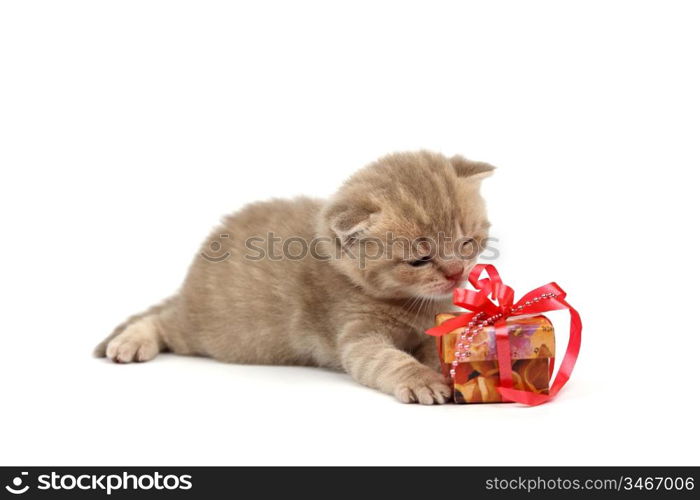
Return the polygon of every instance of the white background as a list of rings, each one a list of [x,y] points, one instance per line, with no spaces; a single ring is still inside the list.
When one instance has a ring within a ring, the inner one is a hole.
[[[171,465],[206,464],[698,464],[698,330],[697,326],[699,117],[698,12],[692,2],[345,2],[193,2],[122,1],[3,2],[0,11],[0,309],[0,464]],[[175,291],[198,245],[220,216],[254,200],[303,194],[328,196],[350,173],[380,155],[397,150],[426,148],[492,162],[500,168],[483,186],[501,255],[496,264],[518,295],[554,279],[564,287],[585,321],[583,350],[572,380],[554,403],[534,408],[504,405],[425,407],[402,405],[339,374],[317,369],[238,366],[163,354],[151,363],[123,366],[90,357],[92,347],[120,321]]]

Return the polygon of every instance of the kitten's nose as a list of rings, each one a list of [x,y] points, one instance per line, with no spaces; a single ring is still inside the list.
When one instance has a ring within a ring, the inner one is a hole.
[[[448,280],[457,282],[461,281],[464,270],[464,266],[460,263],[459,263],[448,266],[443,270],[445,276]]]

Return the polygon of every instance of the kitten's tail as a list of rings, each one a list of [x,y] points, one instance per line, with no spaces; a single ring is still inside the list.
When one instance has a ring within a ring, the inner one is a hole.
[[[134,315],[130,317],[125,321],[117,326],[100,344],[96,346],[93,352],[94,356],[99,358],[106,357],[106,349],[110,341],[121,333],[129,326],[134,323],[150,316],[155,316],[159,315],[174,305],[177,295],[168,298],[158,304],[151,307],[145,311]]]

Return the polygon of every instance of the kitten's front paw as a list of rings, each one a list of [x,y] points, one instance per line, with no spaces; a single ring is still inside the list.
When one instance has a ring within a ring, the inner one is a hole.
[[[449,401],[452,395],[452,390],[441,374],[427,370],[411,377],[397,385],[394,391],[395,398],[404,403],[418,403],[426,405],[437,404],[443,404]]]
[[[152,359],[157,355],[160,350],[156,339],[150,330],[144,329],[144,326],[140,322],[130,326],[123,332],[109,342],[106,349],[106,357],[111,360],[117,363],[144,362]]]

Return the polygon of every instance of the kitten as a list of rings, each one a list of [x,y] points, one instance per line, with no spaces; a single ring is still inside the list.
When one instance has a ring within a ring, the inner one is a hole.
[[[492,165],[423,151],[388,155],[352,175],[329,202],[307,198],[254,203],[225,218],[196,256],[181,290],[165,302],[127,320],[96,348],[95,353],[117,362],[148,361],[165,349],[179,354],[205,356],[231,363],[311,365],[347,371],[359,383],[393,395],[403,402],[446,403],[452,391],[441,374],[433,338],[424,334],[437,312],[451,309],[451,291],[464,281],[486,239],[489,225],[479,190],[481,180],[492,172]]]

